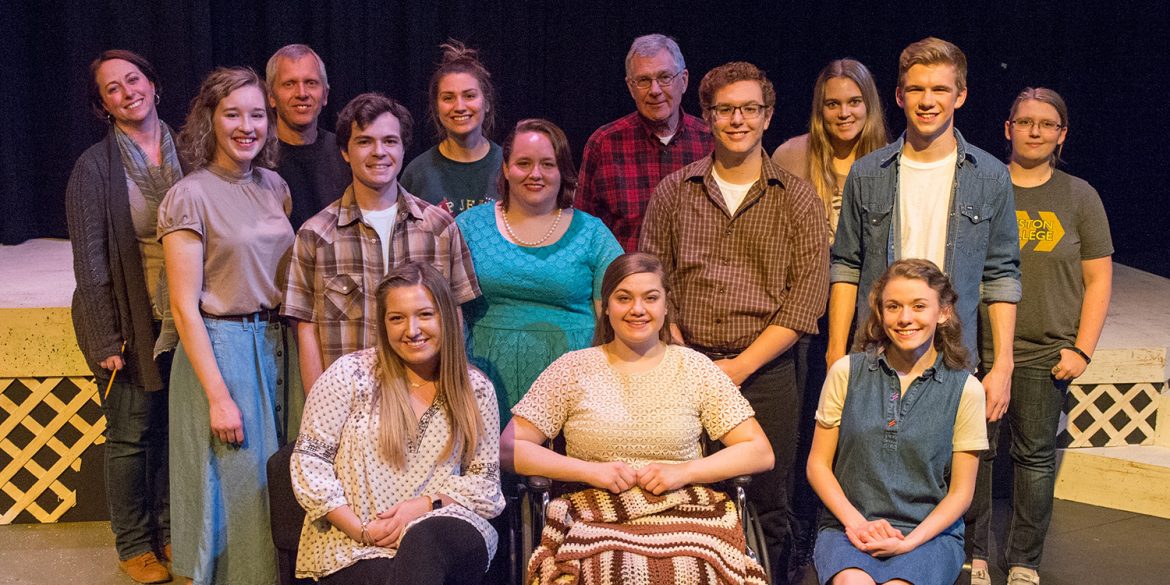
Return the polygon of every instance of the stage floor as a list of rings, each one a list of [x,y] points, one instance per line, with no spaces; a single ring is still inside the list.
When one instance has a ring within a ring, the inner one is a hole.
[[[1044,585],[1083,585],[1089,583],[1104,583],[1118,585],[1139,585],[1163,583],[1170,572],[1170,520],[1071,502],[1057,499],[1041,572]],[[22,525],[0,526],[0,583],[31,585],[84,582],[93,585],[134,585],[133,581],[118,570],[112,535],[106,522],[81,522],[47,525]],[[1002,543],[1008,511],[1007,501],[997,501],[995,519],[997,542]],[[1003,583],[1007,576],[993,562],[993,582]],[[798,585],[816,585],[815,576],[811,572]],[[968,579],[964,575],[957,583],[967,585]]]

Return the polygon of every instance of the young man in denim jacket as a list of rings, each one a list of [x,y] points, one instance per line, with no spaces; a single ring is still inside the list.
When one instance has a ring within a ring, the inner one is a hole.
[[[958,294],[957,314],[963,325],[964,342],[977,364],[977,311],[980,300],[988,305],[995,360],[982,379],[987,399],[986,411],[989,422],[999,420],[1007,410],[1013,366],[1012,344],[1017,304],[1021,296],[1018,235],[1012,187],[1007,167],[986,152],[968,144],[954,127],[953,114],[966,101],[966,58],[954,44],[931,37],[912,44],[901,53],[896,99],[906,115],[907,129],[899,140],[860,159],[853,165],[845,185],[841,217],[831,253],[828,364],[845,355],[852,322],[866,319],[868,290],[894,259],[920,257],[932,260],[949,275]]]

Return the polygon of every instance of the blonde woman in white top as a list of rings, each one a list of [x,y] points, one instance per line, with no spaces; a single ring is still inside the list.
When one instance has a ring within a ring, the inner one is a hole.
[[[468,366],[455,304],[445,278],[429,264],[409,263],[390,272],[377,289],[378,346],[341,357],[321,375],[307,401],[299,437],[291,461],[294,494],[306,512],[297,559],[297,577],[320,579],[321,583],[372,584],[478,583],[495,552],[498,536],[488,522],[505,507],[499,481],[498,424],[494,389],[484,375]]]

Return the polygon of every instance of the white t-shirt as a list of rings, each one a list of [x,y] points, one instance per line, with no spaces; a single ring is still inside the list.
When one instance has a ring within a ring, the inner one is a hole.
[[[388,270],[390,255],[389,247],[399,204],[397,202],[385,210],[375,211],[361,209],[363,217],[374,229],[378,235],[381,243],[384,274]]]
[[[728,182],[721,177],[716,170],[712,166],[712,175],[716,182],[724,199],[726,205],[730,214],[734,215],[755,182],[755,181],[743,184],[733,183]]]
[[[945,271],[946,243],[949,211],[957,157],[957,149],[938,161],[925,163],[911,160],[905,156],[900,157],[898,193],[898,218],[900,233],[900,258],[922,258],[930,260]]]
[[[668,145],[673,138],[675,134],[674,133],[665,136],[657,135],[656,136],[663,145]]]
[[[988,449],[985,416],[985,394],[981,383],[973,376],[968,374],[961,394],[954,424],[952,447],[954,451],[979,451]],[[850,357],[845,356],[834,363],[828,371],[816,412],[816,420],[822,426],[831,428],[839,426],[848,390],[850,374]]]

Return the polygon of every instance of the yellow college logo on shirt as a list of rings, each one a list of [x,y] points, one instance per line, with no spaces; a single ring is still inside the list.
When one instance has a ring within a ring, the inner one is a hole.
[[[1048,211],[1037,211],[1038,219],[1034,219],[1025,211],[1016,211],[1019,233],[1020,250],[1024,249],[1028,242],[1035,241],[1034,252],[1051,252],[1062,239],[1065,232],[1055,213]]]

